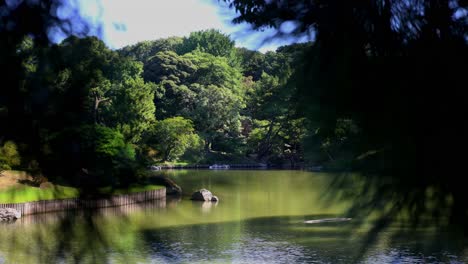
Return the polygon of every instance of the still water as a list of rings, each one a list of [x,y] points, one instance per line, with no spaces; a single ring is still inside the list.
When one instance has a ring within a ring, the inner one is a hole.
[[[348,175],[336,175],[298,171],[242,170],[210,171],[206,169],[164,172],[182,187],[185,195],[180,198],[171,198],[142,204],[97,210],[27,216],[11,224],[0,224],[0,263],[468,263],[468,243],[462,235],[439,231],[436,226],[409,226],[399,223],[374,233],[370,232],[373,226],[372,217],[354,217],[350,222],[313,224],[304,224],[305,220],[339,217],[347,217],[347,210],[355,201],[333,187],[337,177],[352,177]],[[207,188],[221,199],[218,203],[190,201],[190,193],[201,188]],[[361,185],[357,182],[344,190],[349,194]]]

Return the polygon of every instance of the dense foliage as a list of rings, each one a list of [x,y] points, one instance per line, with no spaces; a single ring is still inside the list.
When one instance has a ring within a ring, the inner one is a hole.
[[[144,63],[144,81],[156,84],[155,104],[157,108],[156,117],[161,120],[177,117],[182,117],[193,122],[194,131],[204,143],[204,151],[183,156],[184,159],[206,162],[226,161],[231,162],[261,162],[279,165],[294,165],[304,161],[303,156],[302,140],[306,134],[304,117],[298,114],[294,94],[295,88],[288,85],[287,81],[294,71],[301,55],[310,44],[296,44],[289,48],[283,47],[276,52],[262,53],[234,47],[234,42],[217,30],[207,30],[193,33],[182,39],[172,38],[140,43],[122,49],[118,53],[135,58]],[[175,160],[163,154],[162,160]],[[162,153],[164,148],[160,146]]]
[[[22,168],[75,183],[92,184],[117,184],[129,181],[137,168],[160,162],[185,162],[208,163],[217,162],[268,163],[272,165],[295,165],[304,161],[302,141],[306,133],[304,118],[296,110],[295,88],[287,85],[287,81],[293,73],[301,53],[309,45],[303,44],[264,54],[236,47],[230,38],[216,30],[193,32],[186,38],[175,37],[143,42],[113,52],[99,38],[70,36],[58,44],[38,46],[34,38],[25,35],[18,44],[16,55],[21,67],[16,105],[10,104],[11,95],[4,94],[0,103],[2,117],[6,121],[12,118],[12,111],[18,111],[11,130],[5,130],[0,136],[0,160],[2,168]]]
[[[229,6],[237,11],[234,23],[249,23],[256,29],[275,27],[278,37],[314,35],[314,42],[289,81],[297,90],[301,100],[300,105],[309,122],[307,148],[312,151],[310,159],[317,162],[331,160],[340,167],[355,167],[377,178],[368,178],[366,190],[359,195],[364,198],[356,202],[352,211],[360,216],[370,213],[384,201],[396,201],[387,208],[376,208],[384,216],[379,223],[380,228],[401,212],[417,224],[423,219],[423,212],[438,219],[449,217],[451,221],[460,223],[466,227],[468,197],[465,186],[466,177],[459,171],[464,171],[465,156],[459,153],[467,147],[467,132],[465,108],[467,102],[465,73],[468,59],[467,31],[468,27],[468,2],[462,0],[458,1],[430,0],[425,1],[407,0],[291,1],[273,1],[225,0]],[[294,25],[286,32],[283,25]],[[341,190],[343,185],[337,182],[336,187]],[[374,189],[379,190],[374,193],[368,190]]]

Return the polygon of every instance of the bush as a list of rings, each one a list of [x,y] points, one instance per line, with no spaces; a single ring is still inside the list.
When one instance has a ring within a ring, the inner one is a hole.
[[[172,117],[157,122],[149,133],[146,140],[147,145],[158,151],[163,162],[168,161],[177,161],[186,152],[192,149],[200,149],[201,145],[202,145],[200,137],[195,133],[192,121],[181,117]]]
[[[21,158],[17,149],[17,145],[13,142],[12,141],[8,141],[4,143],[4,145],[0,147],[0,170],[8,170],[12,168],[21,164]]]
[[[78,183],[82,184],[88,181],[87,183],[101,185],[110,184],[114,185],[128,180],[123,177],[131,177],[136,166],[135,161],[135,148],[130,144],[126,143],[122,134],[113,129],[99,125],[86,125],[75,128],[64,130],[54,138],[51,144],[54,148],[52,160],[60,167],[60,174],[70,174],[70,172],[78,173]]]

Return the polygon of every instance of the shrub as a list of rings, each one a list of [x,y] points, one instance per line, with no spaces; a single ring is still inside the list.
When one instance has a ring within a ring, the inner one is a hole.
[[[17,149],[17,145],[13,142],[12,141],[8,141],[4,143],[4,145],[0,147],[0,170],[7,170],[12,168],[21,164],[21,158]]]

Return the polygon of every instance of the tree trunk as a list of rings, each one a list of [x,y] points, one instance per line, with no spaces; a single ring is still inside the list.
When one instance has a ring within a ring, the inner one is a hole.
[[[330,152],[325,149],[324,150],[330,160],[331,161],[335,161],[335,160],[330,153]]]
[[[100,98],[97,96],[95,96],[94,105],[94,124],[98,124],[100,120],[99,119],[99,111],[98,113],[100,103],[103,102],[110,100],[108,99],[110,98]]]
[[[94,110],[94,124],[97,124],[98,122],[98,109],[100,101],[97,97],[95,97]]]
[[[212,152],[211,151],[211,144],[212,144],[211,140],[207,139],[206,138],[204,148],[206,153]]]

